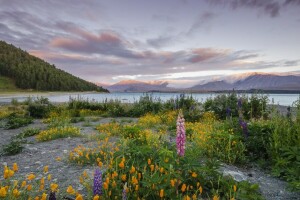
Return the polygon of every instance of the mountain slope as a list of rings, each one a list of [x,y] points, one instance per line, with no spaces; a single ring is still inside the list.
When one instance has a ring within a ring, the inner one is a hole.
[[[131,80],[124,80],[126,81],[121,81],[113,85],[107,87],[108,90],[112,92],[140,92],[159,91],[166,91],[168,83],[166,82],[146,82]]]
[[[62,70],[58,69],[53,65],[51,65],[43,60],[33,56],[22,50],[18,48],[3,41],[0,41],[0,75],[8,77],[14,80],[15,84],[18,88],[25,89],[32,89],[46,91],[99,91],[108,92],[104,89],[84,80],[74,76]]]
[[[244,77],[232,83],[228,83],[227,81],[215,81],[204,84],[202,84],[196,85],[190,88],[191,90],[196,91],[212,91],[233,90],[231,89],[240,90],[250,90],[254,89],[271,90],[295,91],[300,91],[300,76],[287,75],[283,76],[268,74],[261,74],[255,73],[255,74]]]

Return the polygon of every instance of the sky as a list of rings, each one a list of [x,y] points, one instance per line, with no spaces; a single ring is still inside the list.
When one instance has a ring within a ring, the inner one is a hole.
[[[131,0],[28,0],[24,1],[16,0],[0,0],[0,39],[19,47],[36,56],[76,76],[95,83],[112,84],[124,80],[153,81],[168,81],[171,87],[188,87],[206,81],[221,79],[225,76],[253,72],[278,73],[300,73],[300,0]]]

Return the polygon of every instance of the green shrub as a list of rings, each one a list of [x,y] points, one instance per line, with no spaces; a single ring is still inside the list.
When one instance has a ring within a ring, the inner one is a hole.
[[[25,126],[33,122],[33,119],[31,117],[18,115],[16,113],[12,113],[7,119],[6,124],[4,126],[5,129],[14,129]]]
[[[34,101],[29,103],[27,109],[31,117],[37,118],[41,118],[46,117],[54,106],[51,104],[50,103],[48,99],[46,98],[41,97]]]

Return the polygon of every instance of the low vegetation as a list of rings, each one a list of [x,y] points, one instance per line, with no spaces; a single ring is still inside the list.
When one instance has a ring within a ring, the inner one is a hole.
[[[79,182],[85,189],[80,192],[75,190],[71,185],[66,188],[59,188],[59,183],[46,178],[50,175],[42,172],[27,178],[26,183],[22,184],[23,179],[13,183],[16,165],[5,167],[4,172],[4,181],[0,181],[0,196],[8,199],[21,198],[25,199],[38,197],[42,199],[55,196],[59,199],[65,197],[73,199],[198,199],[264,199],[259,193],[258,185],[249,183],[245,181],[238,182],[229,176],[223,176],[218,170],[221,163],[225,163],[242,166],[253,165],[267,169],[273,175],[289,181],[290,189],[300,191],[300,144],[300,102],[295,102],[296,113],[284,116],[267,108],[268,101],[264,95],[242,96],[233,93],[225,95],[220,95],[201,104],[192,98],[183,96],[177,99],[171,99],[166,102],[155,100],[150,96],[145,96],[133,104],[122,104],[117,101],[94,102],[78,99],[73,99],[66,105],[57,105],[41,104],[47,107],[46,112],[43,108],[37,111],[46,115],[34,115],[38,117],[43,117],[43,122],[49,124],[46,130],[36,130],[26,129],[19,137],[35,136],[37,140],[42,142],[66,137],[81,136],[79,128],[74,127],[73,123],[88,123],[96,128],[96,132],[89,138],[98,143],[93,146],[80,145],[72,150],[65,160],[75,165],[95,165],[96,171],[92,176],[85,172],[79,177]],[[139,117],[137,121],[133,120],[113,120],[108,123],[94,125],[100,117],[125,117],[132,116]],[[17,153],[20,151],[12,149],[12,145],[5,147],[7,151]],[[29,113],[29,107],[24,107],[25,111]],[[3,121],[10,116],[3,115]]]

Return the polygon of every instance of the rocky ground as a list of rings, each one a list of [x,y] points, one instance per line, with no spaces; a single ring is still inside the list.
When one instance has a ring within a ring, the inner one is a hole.
[[[60,187],[65,187],[71,184],[75,188],[78,190],[83,190],[79,183],[79,177],[83,172],[85,170],[92,176],[95,166],[78,166],[67,162],[67,157],[70,151],[79,145],[89,146],[90,145],[95,145],[95,141],[88,140],[88,136],[96,132],[95,127],[97,124],[110,122],[113,118],[100,118],[97,120],[93,120],[88,123],[82,122],[75,124],[77,126],[81,128],[81,133],[85,136],[78,138],[69,138],[61,139],[45,142],[37,142],[34,137],[28,138],[29,144],[26,144],[24,150],[19,154],[12,156],[4,156],[0,157],[0,172],[3,171],[3,165],[7,165],[11,166],[15,161],[19,166],[19,171],[16,176],[23,177],[31,172],[43,175],[42,174],[44,166],[49,165],[49,171],[52,175],[53,181],[57,181],[60,185]],[[260,169],[256,168],[245,169],[227,165],[223,165],[220,170],[225,175],[232,175],[237,181],[246,180],[259,184],[261,192],[267,200],[295,200],[300,199],[300,193],[291,192],[286,189],[287,183],[271,176],[264,172]],[[0,149],[5,144],[7,144],[11,137],[16,135],[21,132],[24,128],[33,127],[44,129],[47,126],[39,120],[35,120],[34,123],[26,127],[12,130],[5,130],[0,127]],[[115,120],[122,120],[120,117]],[[129,119],[134,121],[137,119]]]

